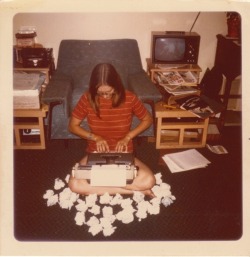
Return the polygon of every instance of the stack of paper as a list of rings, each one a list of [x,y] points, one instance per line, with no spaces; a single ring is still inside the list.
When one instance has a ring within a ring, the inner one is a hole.
[[[189,149],[191,150],[187,150],[180,152],[175,153],[167,154],[162,157],[164,161],[165,161],[169,168],[172,173],[184,171],[194,169],[206,167],[206,166],[211,162],[207,159],[195,149]]]

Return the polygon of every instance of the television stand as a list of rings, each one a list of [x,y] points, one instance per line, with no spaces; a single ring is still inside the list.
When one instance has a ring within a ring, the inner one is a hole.
[[[155,104],[155,116],[157,121],[156,142],[156,149],[184,148],[197,148],[204,147],[206,143],[209,119],[198,119],[195,115],[188,111],[177,108],[164,107],[164,102],[159,102]],[[157,80],[157,73],[177,72],[182,73],[191,72],[195,78],[196,82],[188,83],[182,85],[192,86],[196,86],[199,82],[199,76],[202,69],[196,64],[179,64],[161,65],[159,68],[159,64],[153,64],[150,58],[146,59],[147,65],[147,71],[152,81],[158,88],[162,94],[164,99],[170,97],[166,95],[165,89],[161,90],[162,87],[159,84]]]

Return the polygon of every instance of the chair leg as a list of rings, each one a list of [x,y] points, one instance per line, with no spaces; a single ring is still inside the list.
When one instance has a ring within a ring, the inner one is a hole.
[[[62,102],[61,101],[57,101],[55,102],[51,102],[49,105],[48,119],[48,123],[47,136],[48,142],[51,138],[51,134],[52,118],[53,108],[57,105],[62,104]]]

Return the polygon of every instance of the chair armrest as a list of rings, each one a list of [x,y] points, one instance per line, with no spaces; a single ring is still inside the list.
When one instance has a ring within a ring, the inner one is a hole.
[[[161,100],[162,99],[162,95],[147,75],[145,71],[142,71],[142,72],[128,76],[128,89],[135,93],[142,102],[157,102]]]
[[[72,94],[72,81],[70,77],[66,76],[56,76],[56,77],[51,79],[51,80],[46,88],[46,89],[42,96],[42,102],[46,104],[51,104],[56,102],[59,103],[63,104],[64,110],[65,115],[69,116],[70,112],[70,105]]]

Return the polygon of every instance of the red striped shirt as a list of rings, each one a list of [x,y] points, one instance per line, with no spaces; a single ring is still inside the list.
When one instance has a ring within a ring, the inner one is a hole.
[[[133,115],[136,115],[139,119],[143,119],[147,112],[146,108],[136,95],[131,92],[126,91],[126,97],[125,102],[118,107],[112,108],[112,100],[100,97],[100,119],[96,114],[90,104],[87,97],[87,93],[83,94],[80,99],[73,111],[72,114],[76,119],[82,120],[86,118],[92,133],[100,136],[104,138],[107,142],[111,151],[114,151],[118,141],[126,136],[130,130]],[[88,140],[88,146],[87,151],[90,152],[96,151],[96,142]],[[128,145],[128,151],[131,152],[133,151],[133,145],[131,140]]]

